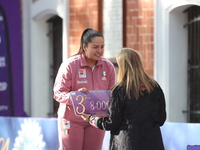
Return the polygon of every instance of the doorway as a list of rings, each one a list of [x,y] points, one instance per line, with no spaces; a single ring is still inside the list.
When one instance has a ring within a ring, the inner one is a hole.
[[[51,18],[46,22],[49,23],[49,29],[50,29],[47,35],[48,36],[50,37],[50,43],[52,43],[52,52],[50,58],[51,56],[50,63],[50,78],[52,87],[51,89],[53,90],[53,86],[58,70],[62,62],[62,48],[63,50],[62,43],[62,20],[59,16],[55,16]],[[52,100],[51,98],[53,105],[53,111],[48,114],[49,117],[57,117],[57,112],[59,105],[59,103],[55,100],[53,98],[53,91],[51,93]]]

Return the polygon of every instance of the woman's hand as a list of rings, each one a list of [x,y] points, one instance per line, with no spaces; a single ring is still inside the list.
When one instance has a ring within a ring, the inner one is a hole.
[[[89,90],[84,87],[77,90],[82,92],[86,93],[89,93]]]
[[[84,114],[84,113],[80,116],[84,119],[82,120],[89,122],[89,117],[92,115],[88,114]]]

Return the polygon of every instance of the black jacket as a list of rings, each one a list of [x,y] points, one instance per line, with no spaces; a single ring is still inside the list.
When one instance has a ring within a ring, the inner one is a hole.
[[[104,130],[111,130],[110,145],[110,150],[164,150],[162,138],[160,128],[164,123],[166,119],[165,100],[163,92],[161,88],[159,87],[149,94],[141,95],[137,101],[134,97],[130,99],[126,98],[125,90],[122,86],[118,86],[111,94],[110,103],[108,114],[108,117],[103,118],[99,119],[97,123],[97,127]]]

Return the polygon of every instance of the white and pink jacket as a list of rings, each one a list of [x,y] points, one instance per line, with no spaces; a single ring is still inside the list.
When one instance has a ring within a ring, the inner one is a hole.
[[[81,88],[85,87],[89,90],[110,90],[114,85],[116,81],[115,76],[116,74],[114,66],[110,61],[102,57],[93,68],[89,67],[85,59],[85,57],[82,53],[82,55],[78,55],[71,57],[61,64],[55,81],[54,88],[54,99],[60,103],[59,109],[58,112],[58,116],[63,117],[65,116],[65,112],[67,108],[66,106],[70,106],[72,104],[71,102],[70,95],[69,91],[76,91]]]

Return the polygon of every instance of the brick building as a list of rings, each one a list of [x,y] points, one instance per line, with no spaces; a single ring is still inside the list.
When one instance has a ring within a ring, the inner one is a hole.
[[[188,71],[188,63],[196,58],[193,65],[189,68],[199,68],[195,63],[199,60],[198,52],[199,50],[199,34],[195,34],[199,32],[199,28],[193,27],[189,29],[188,23],[193,25],[194,19],[198,23],[195,18],[199,16],[199,12],[200,0],[169,0],[167,1],[161,0],[72,0],[21,0],[22,7],[23,35],[24,77],[24,93],[25,111],[32,116],[52,116],[55,112],[52,96],[52,87],[57,70],[62,60],[67,59],[71,55],[78,51],[81,33],[85,28],[90,27],[103,33],[105,40],[105,51],[104,56],[115,63],[115,56],[122,47],[130,47],[142,52],[143,61],[146,71],[159,82],[163,89],[166,99],[166,105],[168,116],[167,121],[178,122],[196,122],[200,119],[198,115],[200,108],[199,102],[200,92],[200,85],[195,82],[200,80],[198,77],[198,73],[192,70]],[[48,107],[39,106],[41,100]],[[188,15],[194,13],[193,19],[189,20]],[[41,107],[40,111],[34,108],[28,109],[33,106]],[[192,41],[196,48],[190,47]],[[192,54],[194,55],[192,58],[188,57]],[[194,35],[196,38],[190,38]],[[195,112],[194,116],[190,115]],[[194,49],[191,54],[191,49]]]
[[[148,73],[153,76],[153,55],[154,33],[154,8],[152,0],[129,0],[125,1],[119,0],[114,1],[92,0],[82,0],[76,1],[70,0],[70,23],[69,27],[70,37],[69,47],[70,53],[74,53],[78,50],[79,46],[80,38],[82,32],[84,28],[91,27],[99,31],[104,34],[106,43],[105,45],[106,49],[105,56],[106,57],[114,61],[115,55],[110,55],[109,52],[111,52],[115,54],[119,51],[121,47],[130,47],[140,51],[143,56],[145,68]],[[116,46],[117,42],[119,44]]]

